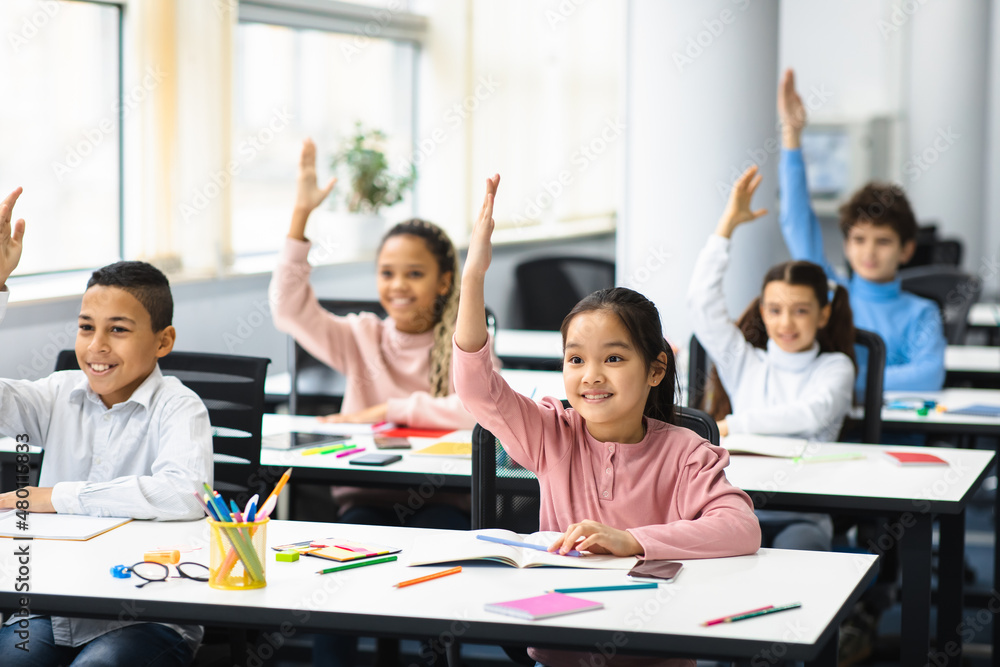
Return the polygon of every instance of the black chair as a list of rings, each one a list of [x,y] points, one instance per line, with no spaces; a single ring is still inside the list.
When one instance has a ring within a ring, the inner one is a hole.
[[[260,467],[262,424],[264,405],[264,383],[269,359],[254,357],[220,354],[174,351],[158,361],[162,374],[176,377],[199,396],[206,405],[213,431],[214,476],[216,489],[232,497],[242,505],[254,493],[261,493],[278,481]],[[79,370],[76,355],[74,350],[62,350],[58,356],[55,370]]]
[[[882,425],[881,414],[883,399],[883,389],[886,360],[886,349],[881,337],[872,332],[856,328],[855,333],[856,356],[860,364],[867,359],[865,386],[865,395],[854,399],[864,410],[860,419],[849,417],[845,422],[845,429],[860,427],[862,442],[879,445]],[[696,336],[692,335],[689,346],[688,391],[688,407],[699,409],[704,405],[706,386],[711,366],[707,353]]]
[[[318,360],[303,348],[293,337],[288,336],[288,370],[290,377],[289,411],[292,415],[330,413],[339,411],[346,384],[346,378],[338,371]],[[319,299],[320,306],[338,316],[368,312],[372,313],[384,319],[387,315],[380,302],[364,300]],[[487,326],[491,335],[496,335],[496,316],[487,306],[486,311]]]
[[[946,341],[950,344],[964,344],[968,323],[968,316],[973,304],[978,301],[982,290],[982,281],[978,276],[966,273],[954,266],[938,264],[906,269],[899,271],[903,290],[931,300],[937,303],[941,312]]]
[[[613,287],[615,283],[615,265],[613,261],[596,257],[552,256],[532,259],[520,263],[515,270],[516,295],[520,308],[520,328],[532,330],[559,330],[562,320],[582,298],[596,290]]]
[[[539,527],[540,488],[534,474],[510,460],[499,440],[490,432],[477,423],[472,433],[472,472],[471,489],[473,529],[502,528],[522,533],[536,532]],[[705,412],[675,405],[680,425],[693,431],[713,444],[718,445],[720,437],[716,422]],[[523,647],[502,646],[505,653],[516,663],[530,667],[535,664]],[[564,407],[569,407],[568,401],[563,400]],[[454,664],[450,656],[449,665]]]

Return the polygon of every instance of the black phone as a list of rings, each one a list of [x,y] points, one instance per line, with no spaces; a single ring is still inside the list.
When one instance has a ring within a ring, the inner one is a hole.
[[[678,562],[661,560],[644,560],[639,562],[628,572],[628,576],[633,579],[643,581],[670,581],[676,577],[682,567],[682,563]]]
[[[401,460],[403,456],[396,454],[385,454],[373,453],[350,459],[349,463],[353,465],[376,466],[384,466]]]
[[[411,443],[408,437],[395,437],[374,435],[374,440],[375,446],[379,449],[407,449],[411,448]]]

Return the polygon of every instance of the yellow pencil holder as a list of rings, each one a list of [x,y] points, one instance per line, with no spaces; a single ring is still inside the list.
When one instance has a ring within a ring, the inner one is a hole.
[[[250,523],[220,522],[208,518],[210,537],[209,585],[214,588],[228,590],[248,590],[266,587],[266,536],[268,519]]]

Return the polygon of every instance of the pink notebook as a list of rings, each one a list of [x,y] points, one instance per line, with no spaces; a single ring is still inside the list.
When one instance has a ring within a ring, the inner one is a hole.
[[[587,600],[560,593],[548,593],[539,596],[503,602],[485,604],[485,610],[530,620],[534,620],[602,608],[604,603]]]
[[[902,466],[921,465],[948,465],[947,461],[931,453],[900,451],[885,451],[885,454],[895,463]]]

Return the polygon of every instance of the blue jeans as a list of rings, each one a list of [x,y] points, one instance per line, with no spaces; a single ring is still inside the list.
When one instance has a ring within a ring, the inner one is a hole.
[[[79,647],[59,646],[54,643],[51,621],[47,616],[28,619],[28,629],[21,628],[17,623],[0,628],[0,662],[6,667],[61,667],[71,665],[75,667],[187,667],[191,663],[193,656],[189,646],[174,630],[159,624],[145,623],[126,626],[117,631],[99,637]],[[18,649],[16,645],[25,640],[16,633],[26,629],[28,633],[28,651]]]

